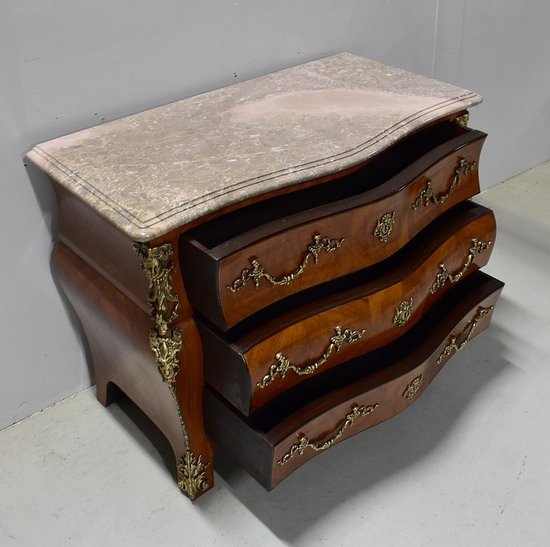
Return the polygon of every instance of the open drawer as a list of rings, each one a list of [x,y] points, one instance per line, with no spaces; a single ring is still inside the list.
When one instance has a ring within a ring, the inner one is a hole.
[[[504,284],[480,272],[476,272],[455,287],[433,307],[413,329],[393,343],[318,376],[288,391],[248,418],[235,411],[211,388],[207,388],[205,396],[205,415],[207,430],[215,443],[232,452],[245,468],[267,489],[274,487],[292,472],[317,454],[328,449],[336,443],[392,417],[404,410],[418,398],[452,355],[464,348],[474,337],[488,327],[494,305]]]
[[[246,416],[294,385],[350,359],[386,345],[406,332],[417,323],[427,310],[455,284],[486,264],[491,253],[496,231],[493,212],[481,206],[465,202],[448,211],[420,234],[400,252],[379,265],[345,278],[339,282],[325,285],[300,297],[305,302],[266,321],[252,320],[253,326],[241,334],[238,329],[224,333],[198,322],[203,343],[206,381]]]
[[[300,291],[372,265],[392,255],[444,211],[479,192],[478,161],[485,134],[447,121],[404,139],[368,163],[342,174],[334,174],[327,182],[249,206],[206,223],[181,238],[182,269],[187,292],[194,308],[224,331],[259,310]]]

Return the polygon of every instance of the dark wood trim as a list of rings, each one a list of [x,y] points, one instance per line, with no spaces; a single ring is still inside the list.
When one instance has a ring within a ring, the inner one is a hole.
[[[243,206],[229,216],[213,222],[204,222],[201,227],[186,235],[186,239],[197,240],[207,250],[214,260],[220,261],[243,248],[278,233],[283,233],[296,226],[327,217],[377,201],[400,191],[430,168],[450,155],[457,153],[463,148],[485,139],[487,135],[480,131],[460,127],[454,124],[430,129],[432,131],[445,129],[442,135],[437,136],[441,143],[433,142],[435,135],[421,144],[405,139],[372,160],[363,164],[351,174],[346,171],[321,178],[328,180],[304,191],[296,191],[263,205]],[[247,227],[240,233],[230,237],[232,226],[241,227],[245,221]],[[220,242],[212,247],[208,241],[214,237]],[[344,193],[341,188],[347,184],[350,189]],[[317,198],[323,188],[323,198]],[[267,221],[274,213],[278,217]],[[414,138],[420,139],[421,135],[417,134]]]

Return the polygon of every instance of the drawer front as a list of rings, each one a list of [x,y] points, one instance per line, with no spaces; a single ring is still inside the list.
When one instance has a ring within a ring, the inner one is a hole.
[[[478,132],[467,132],[423,155],[416,163],[377,187],[349,198],[307,211],[288,219],[293,226],[286,228],[286,218],[230,240],[210,251],[196,241],[188,242],[192,249],[186,269],[204,266],[205,273],[188,274],[192,283],[200,285],[204,294],[197,299],[205,298],[205,275],[213,286],[208,302],[197,301],[200,310],[222,329],[227,329],[261,309],[302,290],[372,265],[395,253],[439,215],[457,203],[479,193],[478,172],[477,168],[484,135]],[[191,295],[196,292],[192,286],[189,291]]]
[[[308,460],[346,438],[392,417],[405,409],[419,397],[442,367],[454,354],[462,349],[478,334],[488,327],[493,308],[504,284],[479,272],[451,291],[421,323],[405,337],[381,350],[346,364],[346,376],[343,369],[336,369],[313,380],[309,389],[295,388],[251,418],[242,418],[221,400],[214,392],[208,391],[206,398],[206,415],[208,432],[216,442],[235,452],[236,456],[252,475],[269,490]],[[376,361],[378,369],[368,374],[360,373],[368,368],[368,360]]]
[[[230,345],[203,330],[207,380],[246,416],[292,386],[352,358],[386,345],[409,330],[438,299],[453,285],[487,263],[495,237],[495,221],[491,210],[471,204],[466,204],[454,214],[447,215],[445,221],[434,226],[409,246],[402,257],[388,265],[386,271],[371,281],[302,310],[294,311],[258,328]],[[240,376],[238,390],[225,376],[228,372],[232,376]]]

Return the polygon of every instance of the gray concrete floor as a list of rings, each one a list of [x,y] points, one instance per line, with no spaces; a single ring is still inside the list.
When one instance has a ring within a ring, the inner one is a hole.
[[[492,258],[486,271],[507,283],[494,315],[492,327],[453,358],[421,398],[406,412],[319,455],[269,494],[225,455],[219,457],[215,488],[193,505],[180,494],[172,478],[170,454],[165,442],[132,404],[125,400],[106,409],[95,401],[94,387],[0,432],[0,545],[42,546],[77,545],[139,546],[146,545],[226,546],[323,545],[549,546],[550,534],[550,163],[543,164],[484,193],[476,200],[494,209],[499,230]]]

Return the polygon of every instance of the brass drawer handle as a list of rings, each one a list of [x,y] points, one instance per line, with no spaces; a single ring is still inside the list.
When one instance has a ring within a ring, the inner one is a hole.
[[[481,321],[483,319],[493,310],[494,306],[484,307],[479,306],[474,317],[472,320],[470,320],[462,332],[457,335],[452,334],[449,338],[448,342],[437,359],[436,364],[439,365],[453,354],[463,349],[471,339],[475,330]],[[463,342],[457,345],[457,340],[465,335],[467,332],[467,335]]]
[[[475,161],[469,162],[462,158],[455,169],[454,175],[450,185],[447,191],[437,196],[434,194],[430,179],[428,179],[424,188],[419,195],[411,205],[412,210],[417,210],[422,206],[427,207],[431,202],[435,204],[444,204],[460,183],[462,176],[471,172],[477,163]]]
[[[342,436],[345,430],[353,426],[356,420],[360,417],[366,416],[370,414],[378,407],[378,403],[369,406],[353,404],[350,411],[346,416],[334,435],[326,441],[311,441],[307,436],[302,433],[298,434],[298,442],[294,443],[287,452],[283,455],[281,459],[277,461],[278,465],[284,465],[293,457],[298,454],[303,455],[307,448],[317,452],[323,451],[333,446]]]
[[[229,285],[227,285],[227,289],[234,293],[242,289],[246,284],[249,279],[252,279],[256,288],[258,288],[262,278],[264,278],[271,284],[277,286],[288,285],[303,273],[312,257],[314,262],[317,265],[320,254],[323,250],[329,254],[340,248],[345,239],[331,239],[318,235],[314,235],[312,243],[307,247],[307,253],[304,257],[301,263],[294,271],[279,278],[274,277],[265,271],[262,265],[254,258],[249,259],[252,269],[247,268],[243,269],[240,276]]]
[[[478,254],[482,254],[484,252],[491,246],[492,242],[490,241],[480,241],[476,238],[471,240],[471,245],[469,249],[469,253],[466,258],[462,267],[454,273],[449,273],[447,266],[443,263],[439,264],[440,271],[437,274],[434,282],[429,290],[430,294],[434,294],[445,285],[448,280],[452,284],[456,283],[461,279],[462,279],[469,267],[471,266]]]
[[[343,331],[341,326],[335,326],[335,333],[330,339],[328,346],[320,358],[313,363],[307,365],[299,366],[292,364],[288,358],[283,353],[279,352],[275,355],[276,363],[271,365],[267,374],[256,385],[261,389],[265,388],[269,385],[278,377],[284,379],[287,372],[291,371],[298,375],[308,375],[312,374],[328,361],[332,354],[339,352],[344,343],[352,344],[362,338],[366,330],[359,331],[346,329]]]

